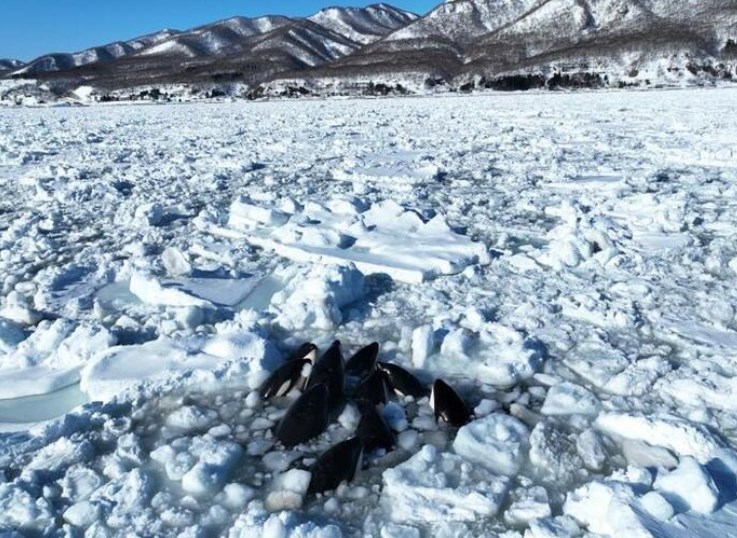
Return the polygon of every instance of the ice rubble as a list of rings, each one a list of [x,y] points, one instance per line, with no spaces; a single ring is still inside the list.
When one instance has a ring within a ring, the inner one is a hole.
[[[438,353],[429,356],[422,363],[424,368],[436,371],[442,371],[459,376],[470,375],[485,384],[500,386],[511,386],[530,378],[541,368],[545,355],[544,349],[540,342],[526,337],[521,331],[495,323],[486,323],[476,331],[463,327],[450,329],[442,339]]]
[[[271,250],[294,261],[326,263],[351,262],[365,274],[384,273],[399,281],[410,283],[419,283],[436,276],[458,273],[471,264],[485,264],[490,262],[490,255],[485,246],[453,231],[439,213],[427,222],[416,212],[405,208],[390,199],[366,208],[357,200],[332,199],[323,205],[312,201],[301,206],[295,202],[281,201],[287,211],[241,197],[231,205],[226,229],[219,230],[222,235],[240,235],[254,245]]]
[[[19,341],[23,333],[11,332],[10,337],[15,346],[7,350],[5,355],[0,357],[0,376],[3,380],[0,384],[0,399],[16,398],[52,392],[79,381],[80,372],[96,355],[106,350],[116,343],[116,338],[104,327],[92,325],[80,325],[70,320],[57,320],[53,322],[46,320],[39,324],[31,335]]]
[[[737,456],[734,451],[737,327],[734,141],[734,91],[579,95],[563,94],[370,102],[349,101],[192,106],[196,127],[168,107],[13,111],[0,130],[0,276],[0,388],[5,396],[46,392],[79,378],[95,402],[50,423],[0,437],[0,533],[103,536],[115,534],[337,537],[360,534],[386,537],[445,536],[573,536],[591,533],[619,536],[727,536],[732,533]],[[476,420],[457,432],[436,426],[426,402],[405,401],[382,410],[399,437],[395,453],[371,455],[372,465],[352,483],[323,498],[306,498],[302,486],[308,461],[356,428],[355,409],[347,409],[326,436],[303,450],[272,451],[268,433],[284,409],[262,406],[251,391],[281,357],[303,338],[316,338],[322,346],[335,336],[353,347],[377,339],[387,359],[416,369],[423,380],[452,376],[476,411]],[[483,501],[465,506],[460,491],[472,492],[474,472],[486,479]],[[463,520],[427,524],[412,513],[432,514],[434,506]],[[418,462],[429,451],[433,462]]]
[[[192,295],[173,287],[165,287],[156,279],[149,276],[136,273],[130,278],[130,291],[143,302],[155,305],[182,307],[207,308],[213,306],[209,302],[192,296]]]
[[[473,521],[479,518],[494,516],[499,510],[509,488],[509,480],[505,477],[495,475],[468,462],[453,454],[441,453],[433,446],[427,445],[414,456],[400,465],[383,473],[384,485],[382,496],[387,511],[393,521],[401,523],[426,523],[450,521]]]
[[[276,314],[275,323],[287,330],[315,330],[330,331],[338,327],[344,318],[340,310],[360,300],[365,295],[365,277],[352,263],[345,266],[330,266],[313,268],[307,271],[291,268],[279,272],[274,275],[285,283],[284,289],[276,293],[271,299],[270,310]]]
[[[686,456],[695,458],[702,463],[706,463],[717,450],[725,446],[724,441],[712,434],[705,426],[680,418],[667,416],[660,418],[618,413],[604,413],[596,419],[595,424],[598,429],[618,439],[624,439],[640,441],[670,450],[680,457]]]
[[[176,374],[200,370],[212,371],[235,361],[240,365],[243,378],[252,387],[257,386],[267,371],[275,366],[279,355],[257,326],[253,325],[248,313],[244,313],[237,320],[215,325],[215,333],[205,338],[160,337],[156,340],[139,345],[114,347],[97,355],[87,363],[81,373],[80,388],[96,401],[108,401],[125,390],[144,382],[163,381]]]
[[[500,414],[494,414],[473,422],[461,428],[458,433],[453,446],[455,452],[474,465],[485,468],[492,472],[508,476],[515,476],[523,463],[527,446],[529,434],[528,428],[515,418]]]

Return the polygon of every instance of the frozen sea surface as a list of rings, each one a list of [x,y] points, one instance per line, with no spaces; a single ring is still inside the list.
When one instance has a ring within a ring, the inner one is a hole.
[[[564,536],[737,536],[737,90],[524,94],[431,98],[0,110],[0,431],[0,533],[21,536],[382,536],[495,536],[534,538]],[[382,357],[413,369],[425,383],[442,376],[476,409],[476,420],[459,431],[435,424],[427,400],[392,403],[382,411],[398,435],[397,451],[371,455],[354,482],[320,498],[305,496],[309,465],[317,455],[355,431],[357,410],[348,407],[324,435],[291,451],[275,447],[271,430],[290,401],[262,404],[254,391],[290,350],[306,339],[325,347],[338,337],[349,353],[374,340],[381,343]]]

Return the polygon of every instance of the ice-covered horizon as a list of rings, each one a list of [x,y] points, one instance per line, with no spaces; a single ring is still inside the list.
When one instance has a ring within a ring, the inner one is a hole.
[[[725,88],[674,91],[520,94],[389,99],[0,110],[0,534],[11,536],[349,537],[496,536],[528,538],[579,536],[733,537],[737,474],[735,386],[737,338],[737,139],[737,90]],[[356,433],[363,410],[353,402],[334,415],[325,434],[288,450],[275,442],[273,430],[299,393],[264,403],[257,389],[295,347],[308,340],[325,349],[338,338],[347,357],[369,342],[380,342],[380,358],[411,370],[428,387],[439,377],[452,385],[474,412],[474,420],[459,429],[436,421],[428,397],[397,399],[378,408],[396,438],[396,450],[368,452],[355,479],[324,495],[306,494],[316,457]]]

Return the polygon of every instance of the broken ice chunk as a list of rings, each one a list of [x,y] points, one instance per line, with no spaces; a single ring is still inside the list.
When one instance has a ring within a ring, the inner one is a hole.
[[[218,441],[202,438],[206,446],[202,450],[199,456],[200,460],[193,468],[182,477],[182,487],[185,492],[199,496],[217,493],[225,485],[242,454],[242,448],[237,443]]]
[[[524,458],[529,434],[527,427],[518,420],[509,416],[498,413],[472,422],[461,428],[458,433],[453,445],[455,452],[471,462],[479,465],[495,473],[510,476],[516,475]]]
[[[600,404],[598,398],[585,388],[570,382],[564,382],[552,387],[548,393],[540,413],[550,416],[559,415],[572,415],[576,414],[587,415],[595,415],[599,412]]]
[[[308,490],[312,475],[309,471],[296,469],[293,469],[277,476],[272,483],[271,491],[266,500],[266,506],[269,511],[294,510],[299,509],[302,505],[304,497]]]
[[[229,225],[234,228],[241,229],[251,229],[260,225],[275,226],[280,226],[284,224],[289,220],[290,216],[286,213],[277,209],[251,203],[245,198],[241,198],[233,202],[230,208]]]
[[[383,473],[384,487],[382,498],[385,508],[394,522],[401,523],[424,523],[441,522],[449,520],[462,521],[471,521],[496,515],[507,493],[510,483],[508,478],[497,476],[466,461],[458,455],[440,452],[433,446],[427,445],[421,451],[404,463]]]
[[[683,457],[677,469],[663,474],[659,474],[654,486],[678,511],[693,511],[705,514],[710,514],[715,510],[718,504],[719,493],[711,477],[701,465],[692,457]]]
[[[595,423],[596,428],[617,440],[634,440],[643,441],[651,445],[665,448],[680,456],[691,456],[701,463],[706,463],[717,450],[724,447],[724,442],[715,436],[703,425],[694,423],[684,419],[673,417],[647,417],[630,414],[609,413],[599,416]]]
[[[140,299],[143,302],[148,304],[165,306],[211,308],[212,304],[208,301],[203,300],[191,295],[180,289],[175,287],[167,287],[161,284],[157,279],[152,276],[139,273],[134,273],[131,277],[129,286],[130,292]]]

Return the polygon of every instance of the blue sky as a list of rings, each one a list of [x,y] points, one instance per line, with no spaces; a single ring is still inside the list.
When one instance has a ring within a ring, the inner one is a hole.
[[[365,6],[379,1],[322,0],[101,0],[1,0],[0,33],[0,58],[13,58],[27,61],[49,52],[71,52],[117,40],[124,40],[165,28],[185,29],[235,15],[252,16],[275,14],[302,16],[309,15],[328,5]],[[422,14],[441,2],[441,0],[396,0],[387,3]]]

